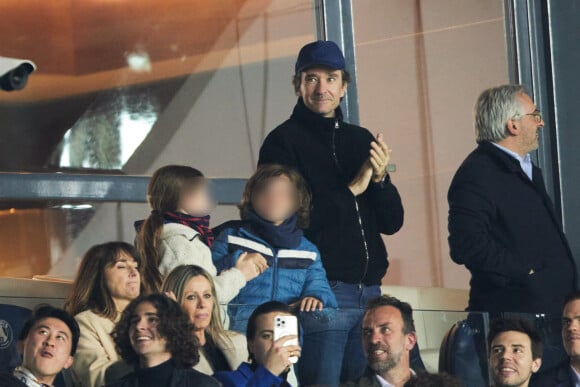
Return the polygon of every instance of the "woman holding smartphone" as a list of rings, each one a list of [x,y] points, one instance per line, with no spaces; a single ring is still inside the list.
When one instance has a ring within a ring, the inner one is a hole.
[[[248,351],[250,355],[250,363],[242,363],[237,370],[229,372],[218,372],[213,376],[226,387],[286,386],[296,385],[292,366],[296,358],[300,357],[302,347],[292,344],[298,337],[298,331],[293,335],[284,336],[274,341],[276,318],[287,316],[295,318],[288,305],[275,301],[271,301],[258,306],[249,318],[247,328],[247,335]]]

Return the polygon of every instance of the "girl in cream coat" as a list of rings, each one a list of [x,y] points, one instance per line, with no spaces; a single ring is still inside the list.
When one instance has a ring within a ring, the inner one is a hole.
[[[144,287],[151,292],[159,291],[164,278],[171,270],[180,265],[195,264],[206,270],[215,280],[219,302],[226,303],[234,298],[245,284],[266,269],[267,265],[264,257],[248,256],[229,270],[218,273],[213,263],[209,247],[212,243],[214,238],[209,222],[210,218],[209,214],[213,206],[206,180],[201,172],[189,166],[169,165],[159,169],[153,174],[148,187],[147,197],[152,211],[146,219],[135,223],[137,231],[136,246],[140,256],[144,259],[142,271]]]

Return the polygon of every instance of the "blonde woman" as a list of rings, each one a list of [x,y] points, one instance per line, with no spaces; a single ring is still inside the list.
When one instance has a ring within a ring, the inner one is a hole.
[[[224,329],[220,313],[220,306],[217,299],[215,286],[212,276],[199,266],[191,265],[184,265],[177,267],[167,275],[162,287],[162,291],[173,295],[188,316],[194,328],[193,333],[198,339],[200,346],[200,360],[193,368],[210,376],[219,371],[231,371],[236,369],[240,364],[248,359],[247,343],[244,336]]]

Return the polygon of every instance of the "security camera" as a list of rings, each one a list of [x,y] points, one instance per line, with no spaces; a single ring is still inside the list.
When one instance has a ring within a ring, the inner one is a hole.
[[[5,57],[0,57],[0,89],[7,91],[19,90],[25,87],[29,76],[32,72],[36,70],[36,66],[32,61]]]

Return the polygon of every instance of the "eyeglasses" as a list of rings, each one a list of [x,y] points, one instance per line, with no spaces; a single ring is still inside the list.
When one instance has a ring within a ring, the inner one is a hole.
[[[533,111],[535,112],[518,115],[519,116],[532,116],[537,123],[539,123],[542,121],[543,117],[541,111],[537,110]]]

